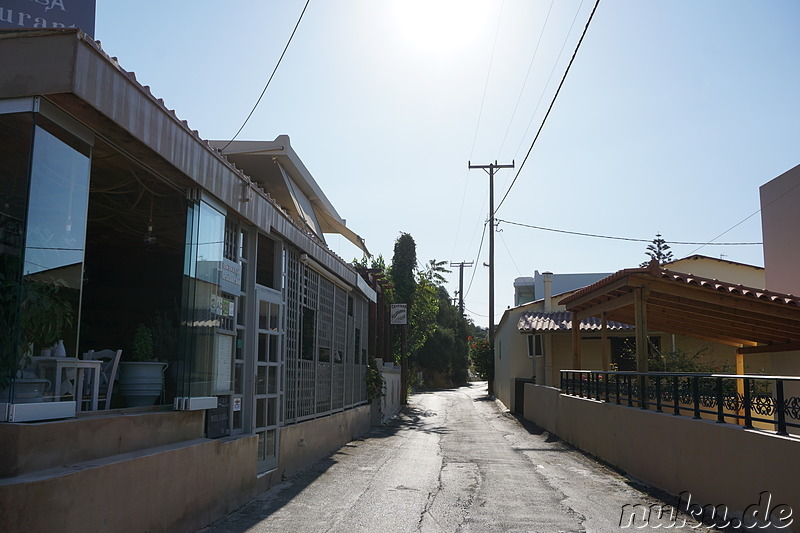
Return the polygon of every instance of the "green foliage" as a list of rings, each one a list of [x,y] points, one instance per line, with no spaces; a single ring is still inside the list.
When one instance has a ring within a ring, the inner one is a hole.
[[[704,356],[708,350],[708,346],[704,346],[693,352],[688,352],[680,348],[676,348],[674,352],[660,353],[657,352],[650,354],[648,362],[648,370],[652,372],[704,373],[733,373],[734,369],[732,364],[726,363],[720,363],[716,361],[706,359]]]
[[[154,360],[153,343],[153,338],[151,329],[143,324],[139,324],[133,337],[130,347],[131,361],[140,362],[150,361]]]
[[[60,339],[64,331],[73,325],[73,307],[63,293],[65,287],[62,282],[49,283],[27,279],[20,284],[12,277],[0,271],[0,331],[2,331],[0,346],[2,353],[0,360],[0,388],[4,388],[18,368],[26,366],[26,356],[32,345],[48,346]]]
[[[470,344],[469,355],[473,370],[480,379],[491,381],[494,377],[494,354],[488,340],[484,338],[476,339],[469,338]]]
[[[412,304],[415,293],[415,274],[417,261],[416,256],[416,245],[412,236],[406,233],[402,233],[395,243],[394,252],[390,274],[391,280],[393,284],[397,303],[401,303]]]
[[[651,261],[655,261],[660,265],[673,261],[673,256],[669,246],[659,233],[657,233],[651,244],[648,245],[645,254],[651,258],[647,261],[641,263],[640,267],[647,267]]]
[[[377,363],[374,357],[369,356],[368,364],[366,370],[365,379],[367,390],[367,397],[370,402],[374,399],[380,399],[385,393],[385,381],[377,366]]]

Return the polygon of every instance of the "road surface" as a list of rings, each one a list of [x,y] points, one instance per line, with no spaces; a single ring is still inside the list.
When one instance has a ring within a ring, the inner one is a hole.
[[[520,421],[487,395],[485,382],[457,389],[414,394],[407,409],[390,425],[377,428],[260,496],[238,511],[205,528],[203,533],[260,532],[498,532],[519,531],[548,533],[629,531],[644,524],[639,522],[626,529],[619,527],[623,506],[669,504],[639,490],[635,484],[532,425]]]

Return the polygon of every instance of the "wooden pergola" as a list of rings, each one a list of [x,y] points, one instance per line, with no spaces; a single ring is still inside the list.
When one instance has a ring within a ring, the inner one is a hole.
[[[647,372],[647,331],[658,331],[679,334],[737,347],[736,374],[744,373],[744,354],[800,350],[800,298],[788,295],[662,269],[657,263],[651,263],[648,267],[622,270],[576,292],[560,301],[573,316],[573,364],[575,369],[581,369],[580,332],[575,326],[584,318],[598,315],[604,324],[609,320],[636,325],[637,372]],[[603,342],[603,369],[608,370],[607,342]]]

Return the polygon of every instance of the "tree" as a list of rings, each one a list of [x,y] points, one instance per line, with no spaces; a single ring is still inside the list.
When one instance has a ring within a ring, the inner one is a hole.
[[[407,233],[402,233],[395,243],[390,275],[394,288],[396,299],[396,303],[405,303],[411,305],[416,287],[415,274],[417,261],[416,256],[416,245],[412,236]]]
[[[641,267],[647,267],[651,261],[656,260],[660,266],[673,260],[673,256],[669,246],[659,233],[657,233],[651,244],[648,245],[645,254],[651,259],[640,264]]]

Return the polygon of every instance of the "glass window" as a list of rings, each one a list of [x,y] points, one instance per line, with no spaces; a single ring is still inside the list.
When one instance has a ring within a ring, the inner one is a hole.
[[[277,289],[275,277],[275,244],[273,240],[259,233],[257,242],[258,246],[257,253],[256,276],[256,283],[269,288]]]

